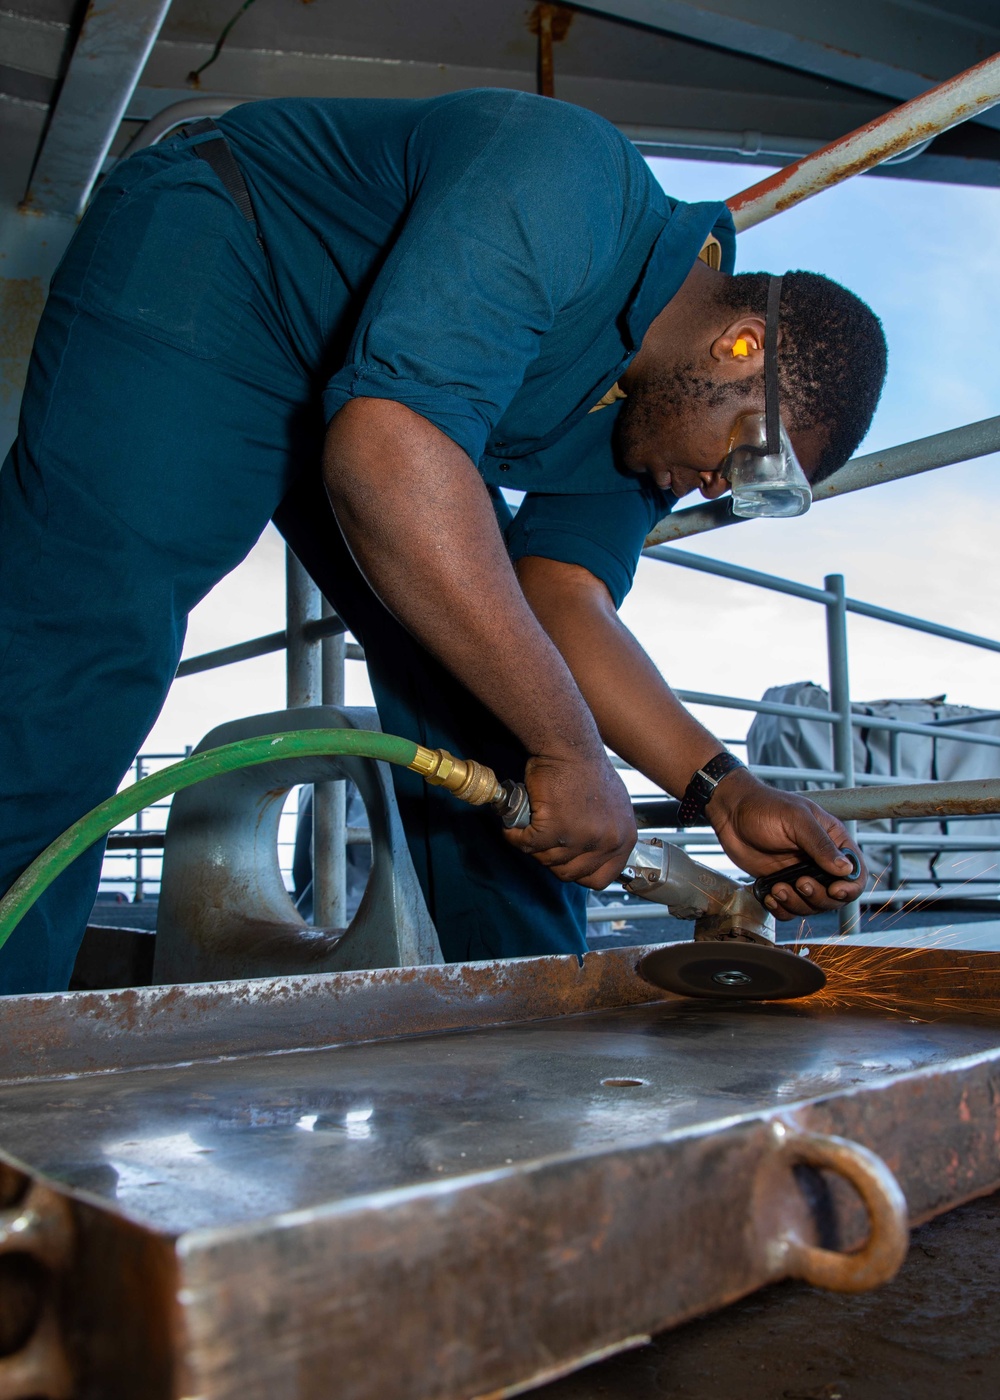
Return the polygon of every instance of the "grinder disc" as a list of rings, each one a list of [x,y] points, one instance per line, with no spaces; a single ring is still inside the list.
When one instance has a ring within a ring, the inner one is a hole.
[[[827,983],[824,972],[807,958],[777,947],[732,940],[721,942],[688,942],[666,945],[646,955],[638,964],[638,973],[654,985],[684,996],[719,999],[762,1000],[801,998],[819,991]]]

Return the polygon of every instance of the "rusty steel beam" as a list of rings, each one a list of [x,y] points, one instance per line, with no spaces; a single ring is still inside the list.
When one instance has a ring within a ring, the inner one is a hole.
[[[1000,102],[1000,53],[989,58],[790,165],[727,200],[739,233],[857,174],[881,164],[978,115]]]

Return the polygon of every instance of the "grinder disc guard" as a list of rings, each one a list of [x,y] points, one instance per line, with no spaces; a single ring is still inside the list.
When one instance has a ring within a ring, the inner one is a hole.
[[[775,947],[734,940],[715,942],[688,942],[666,945],[648,954],[639,962],[637,970],[642,977],[654,985],[683,996],[736,1000],[774,1000],[806,997],[818,991],[827,983],[824,972],[806,957]]]

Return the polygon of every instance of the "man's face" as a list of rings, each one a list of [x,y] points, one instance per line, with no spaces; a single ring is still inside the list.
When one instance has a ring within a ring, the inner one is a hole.
[[[716,499],[730,489],[719,469],[730,449],[736,419],[745,412],[763,412],[763,389],[758,385],[743,387],[717,381],[703,374],[689,362],[641,374],[631,383],[618,420],[618,446],[624,466],[632,472],[648,472],[660,488],[682,497],[697,489],[706,499]],[[785,423],[806,476],[811,476],[821,454],[823,435],[820,430],[796,428]]]

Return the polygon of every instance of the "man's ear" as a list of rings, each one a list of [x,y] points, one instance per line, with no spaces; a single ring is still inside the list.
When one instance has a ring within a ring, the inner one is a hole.
[[[710,350],[713,359],[721,364],[737,367],[749,375],[759,373],[763,366],[763,358],[765,327],[765,319],[754,316],[742,316],[730,324],[712,343]]]

